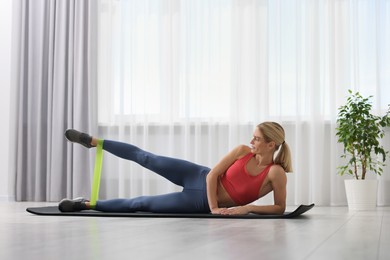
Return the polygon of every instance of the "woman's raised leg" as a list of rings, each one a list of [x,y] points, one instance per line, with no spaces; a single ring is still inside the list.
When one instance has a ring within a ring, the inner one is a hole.
[[[133,145],[116,141],[104,140],[103,149],[121,158],[133,161],[146,168],[164,177],[175,184],[187,188],[200,189],[199,185],[196,185],[203,174],[206,174],[211,170],[207,167],[203,166],[187,161],[179,159],[156,155],[141,149]]]
[[[103,149],[115,155],[124,159],[131,160],[152,171],[164,177],[175,184],[186,188],[195,189],[204,188],[195,184],[203,182],[198,181],[203,174],[207,174],[210,170],[209,168],[189,162],[184,160],[160,156],[151,153],[143,150],[133,145],[116,141],[104,140],[103,145]],[[73,129],[67,129],[65,135],[69,141],[78,143],[88,148],[95,147],[97,144],[97,138]]]

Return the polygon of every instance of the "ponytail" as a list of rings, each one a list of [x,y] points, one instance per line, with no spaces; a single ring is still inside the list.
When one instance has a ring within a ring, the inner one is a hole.
[[[292,166],[291,154],[290,149],[286,142],[284,142],[284,143],[280,145],[280,148],[278,153],[275,159],[274,160],[275,164],[277,164],[281,166],[285,171],[286,172],[291,172],[293,171]]]

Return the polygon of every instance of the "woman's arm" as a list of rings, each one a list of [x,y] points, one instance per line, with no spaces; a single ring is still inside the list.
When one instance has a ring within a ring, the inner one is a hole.
[[[275,214],[280,215],[285,212],[286,202],[286,189],[287,179],[286,174],[282,168],[283,167],[277,166],[278,167],[273,166],[268,174],[273,190],[274,196],[274,205],[264,205],[264,206],[248,204],[248,205],[236,207],[228,209],[223,210],[220,214],[237,215],[244,215],[249,213],[262,214]]]
[[[210,210],[212,214],[222,214],[220,213],[226,209],[223,208],[219,208],[218,204],[217,195],[217,189],[218,179],[221,175],[225,173],[228,168],[238,159],[244,155],[242,154],[248,153],[249,149],[246,145],[240,145],[232,150],[225,156],[223,157],[221,161],[216,164],[211,170],[207,176],[206,181],[207,194]]]

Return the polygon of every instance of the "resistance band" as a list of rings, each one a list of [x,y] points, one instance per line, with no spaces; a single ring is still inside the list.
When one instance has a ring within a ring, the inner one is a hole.
[[[90,204],[93,209],[96,205],[96,202],[98,199],[99,190],[100,186],[101,173],[103,157],[103,140],[98,139],[96,149],[96,156],[95,160],[94,173],[92,186]]]

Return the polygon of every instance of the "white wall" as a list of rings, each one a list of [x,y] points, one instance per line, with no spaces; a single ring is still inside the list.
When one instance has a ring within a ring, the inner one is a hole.
[[[0,201],[5,201],[9,200],[13,197],[8,186],[9,180],[9,134],[10,110],[11,70],[10,71],[11,63],[11,30],[12,8],[12,0],[0,0],[0,123],[0,189]]]

